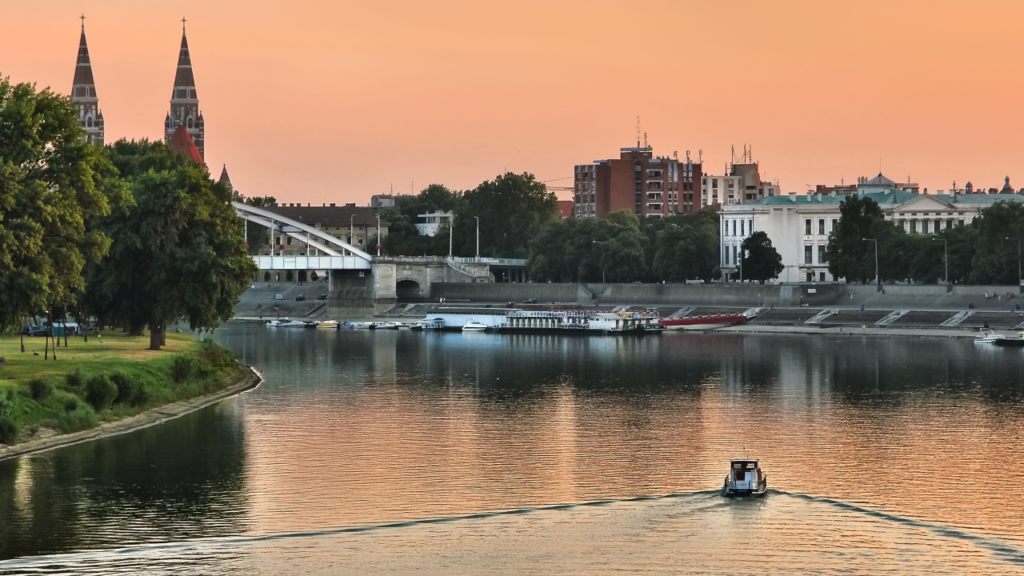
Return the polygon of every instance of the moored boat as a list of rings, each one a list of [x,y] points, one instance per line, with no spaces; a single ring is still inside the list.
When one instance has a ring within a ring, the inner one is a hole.
[[[756,459],[735,459],[730,461],[730,470],[726,477],[722,488],[721,495],[726,497],[745,496],[759,497],[764,495],[767,489],[767,476],[762,472]]]
[[[315,328],[322,329],[336,329],[340,328],[341,324],[337,321],[331,320],[327,320],[319,323]]]
[[[1001,334],[987,328],[981,330],[981,334],[975,338],[975,343],[990,344],[1007,347],[1024,347],[1024,331],[1018,332],[1012,335]]]
[[[488,330],[486,325],[471,319],[462,327],[462,332],[482,332]]]
[[[679,318],[661,318],[660,323],[668,330],[704,330],[746,323],[750,320],[745,314],[739,313],[731,313],[729,314],[714,314],[708,315],[690,316]]]
[[[271,327],[280,328],[303,328],[307,325],[303,322],[294,320],[286,319],[279,320],[267,321],[267,326]]]

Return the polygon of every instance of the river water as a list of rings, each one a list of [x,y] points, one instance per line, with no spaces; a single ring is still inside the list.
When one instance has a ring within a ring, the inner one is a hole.
[[[957,339],[711,334],[622,337],[290,330],[232,323],[214,335],[268,378],[258,389],[158,426],[0,463],[0,574],[676,574],[759,574],[770,570],[859,573],[1024,574],[1024,351],[986,347]],[[772,491],[761,500],[727,500],[716,495],[731,457],[760,457]]]

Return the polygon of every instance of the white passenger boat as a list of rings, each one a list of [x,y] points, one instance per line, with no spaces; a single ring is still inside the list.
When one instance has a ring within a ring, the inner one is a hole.
[[[373,323],[369,322],[355,322],[353,323],[352,323],[351,327],[355,329],[369,329]]]
[[[445,326],[443,320],[435,318],[436,319],[424,319],[410,326],[410,329],[418,331],[425,330],[442,330]]]
[[[472,319],[470,319],[462,328],[462,332],[482,332],[487,330],[487,326],[483,324]]]
[[[275,320],[266,322],[268,326],[278,328],[303,328],[307,325],[303,322],[294,320],[284,319],[279,320]]]
[[[1001,334],[987,328],[981,330],[981,334],[975,338],[975,343],[984,344],[992,344],[997,346],[1014,347],[1024,347],[1024,332],[1018,332],[1012,335]]]
[[[401,323],[395,322],[374,322],[370,324],[369,329],[378,330],[391,330],[389,329],[397,330],[401,325]]]
[[[730,464],[730,470],[725,478],[721,494],[726,497],[745,496],[759,497],[764,495],[767,489],[767,476],[762,472],[756,459],[733,459]]]

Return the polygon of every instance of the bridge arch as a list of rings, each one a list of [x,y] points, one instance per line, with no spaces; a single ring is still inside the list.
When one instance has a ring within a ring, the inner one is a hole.
[[[418,281],[408,278],[403,278],[396,281],[396,297],[399,302],[404,302],[415,301],[425,297],[422,291],[422,287]]]
[[[373,256],[352,245],[316,228],[295,220],[280,215],[268,209],[254,207],[240,202],[231,202],[237,215],[244,219],[264,226],[270,229],[304,242],[330,256],[340,256],[347,253],[365,262],[368,266],[373,260]]]

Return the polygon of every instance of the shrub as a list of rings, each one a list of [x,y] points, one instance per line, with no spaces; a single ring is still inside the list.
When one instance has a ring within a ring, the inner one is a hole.
[[[117,397],[118,393],[118,388],[106,374],[96,374],[88,379],[85,388],[85,399],[96,411],[100,411],[110,406]]]
[[[57,423],[57,428],[63,433],[70,433],[94,427],[98,424],[96,415],[92,408],[84,404],[80,404],[73,410],[67,412],[59,417]]]
[[[171,372],[172,380],[177,383],[182,383],[190,379],[199,372],[199,361],[193,356],[185,354],[174,355],[171,366]]]
[[[81,389],[84,383],[84,378],[80,370],[76,369],[75,371],[65,375],[65,386],[67,389],[76,391]]]
[[[134,396],[135,387],[134,383],[129,376],[122,372],[117,371],[111,374],[110,379],[113,382],[117,389],[116,403],[121,404],[131,403]]]
[[[5,413],[0,416],[0,443],[7,444],[13,443],[17,438],[20,432],[21,424],[19,419],[12,413]]]
[[[230,366],[235,362],[235,355],[229,350],[220,345],[210,338],[202,342],[202,357],[211,364],[214,368],[221,369]]]
[[[35,401],[40,402],[44,401],[52,396],[55,390],[53,384],[40,378],[36,378],[29,381],[28,385],[29,387],[31,396]]]
[[[65,399],[63,404],[65,412],[71,412],[77,409],[80,404],[79,399],[75,396],[71,396]]]

